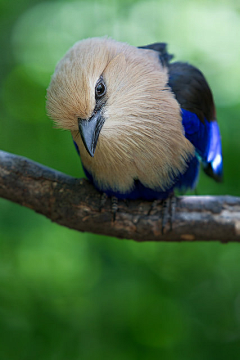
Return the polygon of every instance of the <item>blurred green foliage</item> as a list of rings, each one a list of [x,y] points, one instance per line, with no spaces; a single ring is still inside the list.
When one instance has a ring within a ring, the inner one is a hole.
[[[240,359],[240,248],[238,244],[200,243],[138,243],[79,233],[59,226],[29,210],[1,199],[0,210],[0,360],[76,360],[129,359],[204,360]],[[236,1],[198,0],[156,0],[56,1],[20,0],[16,2],[0,0],[1,37],[0,69],[1,85],[0,98],[1,104],[0,149],[25,156],[76,177],[83,176],[69,133],[53,129],[52,122],[45,116],[45,93],[56,63],[74,42],[87,37],[108,35],[118,40],[141,46],[158,40],[169,42],[169,51],[179,59],[191,62],[203,71],[212,87],[216,102],[223,143],[225,176],[224,183],[220,185],[201,175],[198,192],[202,194],[221,194],[240,195],[239,141],[240,127],[240,69],[239,65],[240,3]]]

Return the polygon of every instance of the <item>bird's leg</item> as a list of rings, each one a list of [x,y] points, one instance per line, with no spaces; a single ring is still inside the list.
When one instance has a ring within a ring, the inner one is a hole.
[[[117,210],[118,212],[118,198],[114,196],[111,197],[112,205],[112,218],[113,222],[115,222],[116,216]]]
[[[101,212],[103,207],[104,207],[105,204],[108,197],[106,193],[102,193],[100,201],[99,211]]]

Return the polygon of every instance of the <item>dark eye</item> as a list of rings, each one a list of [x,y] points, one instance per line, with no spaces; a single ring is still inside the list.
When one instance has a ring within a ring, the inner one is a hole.
[[[103,80],[100,80],[97,84],[95,88],[95,94],[96,98],[101,98],[104,94],[105,96],[106,90],[106,85],[105,85]]]

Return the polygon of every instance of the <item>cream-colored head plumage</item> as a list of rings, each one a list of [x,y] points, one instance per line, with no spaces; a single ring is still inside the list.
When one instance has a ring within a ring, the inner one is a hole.
[[[141,49],[106,38],[94,38],[81,41],[75,44],[58,64],[47,92],[47,110],[49,115],[59,127],[70,130],[79,148],[83,165],[91,173],[101,189],[110,189],[124,192],[129,191],[133,185],[135,179],[139,179],[144,185],[154,189],[160,188],[165,189],[171,185],[173,175],[177,175],[186,171],[186,161],[194,152],[194,147],[184,136],[179,105],[170,89],[167,85],[168,77],[167,69],[162,66],[155,51]],[[103,110],[105,121],[100,133],[94,157],[90,156],[84,146],[78,130],[78,119],[90,119],[95,107],[95,86],[101,75],[106,83],[106,102]]]

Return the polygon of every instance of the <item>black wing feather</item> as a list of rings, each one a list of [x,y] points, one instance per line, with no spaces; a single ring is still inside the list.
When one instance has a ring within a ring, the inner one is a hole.
[[[212,121],[216,119],[215,107],[212,93],[208,84],[202,72],[195,67],[187,63],[181,62],[175,62],[169,65],[169,83],[168,83],[176,97],[177,100],[180,104],[182,109],[188,110],[196,114],[200,120],[200,121],[204,123],[204,119],[205,117],[208,121]]]
[[[144,49],[153,50],[159,53],[159,58],[162,65],[168,67],[169,71],[169,81],[168,83],[181,107],[194,113],[199,117],[200,121],[204,123],[204,117],[209,121],[215,120],[216,116],[213,96],[209,86],[202,72],[195,67],[185,62],[178,62],[170,63],[174,55],[168,53],[166,43],[154,43],[149,45],[138,47]]]
[[[170,61],[174,57],[173,55],[168,53],[167,50],[167,44],[165,43],[153,43],[153,44],[137,47],[141,49],[153,50],[159,53],[159,58],[163,66],[168,66]]]

